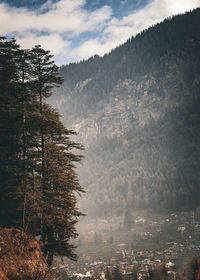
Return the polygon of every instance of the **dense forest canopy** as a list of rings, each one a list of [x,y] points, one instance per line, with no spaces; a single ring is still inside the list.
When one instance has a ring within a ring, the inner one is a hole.
[[[58,68],[55,64],[49,52],[44,50],[40,46],[36,46],[29,50],[24,50],[13,40],[7,40],[1,37],[0,42],[0,129],[1,136],[0,141],[0,171],[1,175],[0,190],[0,223],[2,227],[14,227],[38,237],[43,245],[43,253],[50,265],[54,255],[67,256],[75,260],[74,246],[70,244],[70,238],[76,238],[77,234],[75,226],[81,213],[77,207],[77,194],[81,194],[83,190],[79,183],[79,179],[75,170],[75,162],[79,162],[82,157],[73,151],[84,147],[70,139],[75,132],[66,128],[61,121],[59,113],[45,101],[51,96],[53,87],[59,86],[64,81],[58,74]]]
[[[62,114],[64,123],[71,125],[79,131],[80,139],[87,147],[85,154],[85,164],[80,170],[82,183],[89,194],[81,201],[85,211],[93,216],[119,215],[126,212],[127,207],[132,210],[141,209],[150,209],[154,211],[173,211],[186,210],[197,207],[199,203],[200,191],[199,185],[200,179],[199,161],[200,157],[199,140],[200,134],[200,39],[200,8],[185,14],[171,17],[131,38],[124,44],[102,57],[96,55],[85,61],[60,67],[60,75],[64,77],[65,81],[59,89],[55,90],[57,94],[50,101],[57,106]]]
[[[170,70],[171,61],[178,64],[185,61],[183,65],[183,73],[187,83],[190,83],[190,78],[196,75],[199,70],[197,57],[199,52],[199,18],[200,8],[191,12],[181,15],[171,17],[131,38],[124,44],[118,47],[110,53],[100,57],[96,55],[85,61],[78,63],[72,63],[66,66],[62,66],[59,71],[61,76],[65,77],[64,83],[59,90],[59,94],[70,97],[73,93],[72,101],[74,106],[80,106],[75,110],[67,107],[68,113],[73,120],[74,114],[78,113],[78,117],[82,114],[87,114],[87,111],[96,110],[99,102],[103,99],[109,100],[110,94],[118,82],[122,80],[129,79],[138,82],[146,75],[148,76],[154,73],[160,77],[164,77]]]

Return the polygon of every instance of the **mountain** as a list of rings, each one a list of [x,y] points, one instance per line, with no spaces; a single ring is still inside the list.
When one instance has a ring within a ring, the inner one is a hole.
[[[151,211],[167,212],[189,210],[199,206],[200,190],[200,66],[200,8],[185,14],[171,17],[131,38],[124,44],[102,57],[96,55],[87,60],[60,67],[60,73],[65,80],[61,88],[56,89],[51,101],[59,110],[66,125],[75,129],[78,133],[79,140],[86,146],[84,164],[78,170],[82,184],[85,188],[87,193],[80,201],[82,209],[90,216],[105,216],[120,215],[128,209],[147,209]]]

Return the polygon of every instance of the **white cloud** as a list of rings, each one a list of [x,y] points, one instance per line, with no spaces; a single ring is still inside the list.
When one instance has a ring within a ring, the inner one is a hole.
[[[111,14],[111,10],[107,5],[93,12],[89,12],[84,9],[85,0],[61,0],[53,4],[50,0],[43,6],[39,12],[35,11],[31,11],[27,9],[21,8],[12,8],[5,4],[0,4],[0,20],[1,32],[5,34],[11,32],[22,32],[30,30],[37,31],[56,32],[60,33],[65,32],[70,32],[75,34],[79,34],[82,32],[95,30],[99,25],[103,23],[110,18]],[[47,9],[44,13],[40,13],[46,9]]]
[[[127,38],[138,33],[143,30],[159,22],[165,18],[175,14],[182,13],[191,9],[195,8],[199,6],[200,2],[199,0],[190,0],[190,2],[186,0],[155,0],[150,2],[146,7],[127,16],[122,18],[121,20],[113,19],[104,31],[104,32],[109,38],[109,40],[113,40],[122,41],[125,37]]]
[[[104,54],[113,47],[116,45],[111,46],[113,45],[108,41],[107,43],[102,43],[97,39],[91,39],[86,41],[81,45],[81,46],[71,51],[71,55],[74,57],[78,57],[79,59],[83,58],[87,58],[95,54],[102,55]]]
[[[134,11],[127,16],[122,18],[123,19],[112,18],[108,23],[100,37],[94,40],[89,40],[73,51],[79,58],[86,57],[96,54],[102,55],[103,53],[108,52],[113,48],[125,42],[128,38],[157,23],[172,15],[174,15],[185,12],[200,6],[200,0],[175,0],[153,0],[146,6],[142,9],[135,12]]]
[[[44,49],[48,49],[49,50],[55,55],[64,54],[65,50],[69,50],[68,49],[70,45],[70,42],[63,39],[59,34],[55,34],[55,33],[49,35],[45,35],[37,36],[36,34],[30,33],[26,33],[24,37],[19,39],[18,40],[18,41],[23,48],[28,49],[32,48],[35,45],[41,45]],[[34,45],[33,43],[34,41]]]
[[[153,0],[142,9],[133,12],[126,16],[119,19],[112,17],[112,9],[107,5],[90,12],[85,8],[86,0],[60,0],[54,4],[52,0],[48,0],[39,10],[35,11],[29,10],[25,8],[12,8],[5,4],[0,4],[0,25],[1,35],[15,34],[23,48],[30,48],[36,44],[41,44],[45,49],[50,49],[55,56],[58,63],[65,63],[82,59],[87,58],[92,55],[97,54],[102,55],[107,52],[126,41],[129,37],[158,22],[171,15],[181,13],[200,6],[200,0]],[[83,43],[72,48],[74,39],[79,43],[79,36],[85,32],[89,38]]]

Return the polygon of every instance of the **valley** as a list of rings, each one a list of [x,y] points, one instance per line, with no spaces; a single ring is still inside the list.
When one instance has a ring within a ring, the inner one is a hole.
[[[163,263],[165,264],[170,275],[177,274],[185,268],[188,259],[192,256],[200,254],[200,245],[199,241],[200,233],[200,209],[189,212],[182,212],[177,214],[173,213],[169,215],[157,215],[143,211],[138,211],[132,214],[132,224],[129,224],[128,229],[123,216],[110,219],[102,219],[84,220],[80,221],[78,230],[80,234],[79,238],[76,243],[79,258],[76,263],[65,260],[59,264],[59,262],[55,265],[55,269],[66,269],[69,278],[75,279],[95,277],[97,270],[101,279],[105,279],[105,272],[108,267],[111,271],[118,265],[124,279],[134,274],[134,272],[143,276],[147,275],[152,268]]]

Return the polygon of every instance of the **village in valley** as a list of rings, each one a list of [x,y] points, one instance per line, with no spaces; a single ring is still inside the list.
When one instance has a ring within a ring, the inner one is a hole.
[[[200,209],[188,212],[173,213],[168,215],[150,215],[142,213],[131,214],[127,216],[113,218],[109,220],[99,219],[87,221],[81,220],[79,228],[80,236],[76,243],[78,253],[79,257],[77,262],[69,261],[68,259],[58,260],[54,265],[53,270],[59,272],[64,277],[58,279],[109,279],[108,273],[113,273],[117,268],[120,274],[122,280],[148,279],[153,268],[163,266],[167,274],[167,279],[177,279],[176,274],[186,266],[187,261],[191,256],[200,256]],[[83,229],[88,231],[84,232]]]

